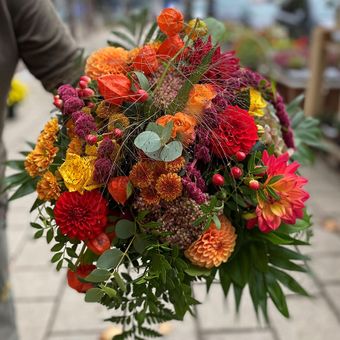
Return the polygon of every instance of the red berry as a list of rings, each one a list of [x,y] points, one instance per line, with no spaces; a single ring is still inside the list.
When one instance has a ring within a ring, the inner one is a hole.
[[[90,101],[86,104],[87,106],[88,107],[92,109],[95,105],[93,102]]]
[[[111,243],[110,240],[109,236],[104,233],[100,233],[96,238],[92,239],[87,242],[87,246],[94,254],[99,255],[100,255],[110,248]]]
[[[139,89],[136,93],[137,97],[137,101],[140,102],[144,102],[148,100],[149,96],[148,92],[142,89]]]
[[[82,90],[82,95],[80,96],[85,97],[90,97],[94,95],[95,93],[92,89],[88,88],[86,88]]]
[[[63,101],[59,98],[54,98],[53,104],[58,108],[61,109],[63,105]]]
[[[260,184],[257,180],[253,179],[249,181],[249,188],[253,190],[258,190],[260,188]]]
[[[84,75],[80,77],[80,81],[84,81],[88,84],[90,81],[91,83],[91,78],[87,76]]]
[[[114,138],[119,139],[123,136],[123,131],[121,129],[117,128],[116,127],[113,131],[113,134]]]
[[[92,135],[90,134],[86,136],[86,142],[91,145],[93,145],[97,143],[98,139],[96,135]]]
[[[84,80],[80,80],[79,82],[79,86],[82,90],[83,89],[87,88],[88,82],[87,82]]]
[[[239,161],[243,161],[246,157],[246,154],[244,152],[238,151],[235,155],[237,160]]]
[[[240,178],[241,177],[243,173],[242,169],[239,169],[241,168],[234,166],[236,167],[232,167],[231,170],[231,175],[236,179]]]
[[[222,175],[218,174],[214,174],[212,177],[212,183],[216,186],[223,186],[225,181],[224,182],[224,177]]]

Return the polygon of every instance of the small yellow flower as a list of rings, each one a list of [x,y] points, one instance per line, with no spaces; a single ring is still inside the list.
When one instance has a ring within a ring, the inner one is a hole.
[[[193,19],[189,21],[187,26],[185,30],[185,32],[191,39],[195,41],[197,38],[205,36],[208,32],[208,28],[205,22],[197,18],[198,19]]]
[[[249,114],[253,116],[255,116],[262,117],[264,114],[264,109],[266,108],[267,104],[265,100],[263,98],[260,92],[254,89],[255,88],[250,88],[250,101]]]
[[[7,100],[7,104],[8,106],[12,106],[20,102],[26,97],[27,93],[27,86],[20,81],[16,79],[13,79],[11,83],[11,88],[9,92]]]
[[[96,158],[91,156],[85,157],[81,157],[75,154],[68,154],[64,163],[60,166],[59,171],[62,177],[67,188],[71,192],[77,191],[83,193],[85,189],[89,191],[101,186],[93,181],[94,163]]]

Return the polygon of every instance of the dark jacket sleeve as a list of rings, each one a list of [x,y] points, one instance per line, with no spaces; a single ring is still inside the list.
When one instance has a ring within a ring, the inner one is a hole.
[[[8,0],[8,6],[10,10],[13,21],[14,28],[18,45],[19,56],[24,62],[32,74],[39,79],[47,90],[53,90],[58,84],[72,81],[74,74],[74,68],[80,53],[74,41],[59,18],[50,0]]]

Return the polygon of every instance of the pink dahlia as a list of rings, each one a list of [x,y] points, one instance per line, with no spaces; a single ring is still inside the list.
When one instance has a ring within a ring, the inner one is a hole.
[[[269,155],[267,151],[264,151],[262,158],[263,163],[267,168],[266,172],[267,178],[263,186],[266,200],[258,194],[258,205],[256,209],[258,220],[259,229],[263,232],[269,232],[278,229],[283,222],[291,224],[295,224],[297,218],[303,218],[304,202],[309,198],[309,194],[303,190],[303,186],[307,183],[307,179],[296,174],[296,172],[300,165],[296,162],[288,164],[289,156],[287,153],[277,157],[273,155]],[[276,197],[274,198],[269,192],[274,192]],[[272,178],[276,176],[282,176],[276,180]]]
[[[108,203],[98,190],[93,191],[86,191],[82,194],[75,192],[65,192],[61,194],[56,203],[54,210],[55,218],[56,222],[60,229],[61,233],[75,239],[82,240],[93,239],[105,230],[107,222]]]

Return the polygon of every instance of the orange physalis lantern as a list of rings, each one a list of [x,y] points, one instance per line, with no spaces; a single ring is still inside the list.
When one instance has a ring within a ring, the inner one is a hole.
[[[125,176],[120,176],[113,178],[108,185],[108,190],[111,195],[116,202],[122,205],[124,205],[127,200],[131,194],[132,188],[131,190],[131,185],[129,181],[129,177]]]
[[[107,75],[103,76],[98,79],[98,88],[100,93],[108,103],[116,105],[122,105],[123,101],[127,99],[130,93],[131,83],[128,77],[122,74],[113,74],[111,75]]]
[[[183,14],[178,10],[174,8],[165,8],[157,18],[157,22],[159,27],[162,32],[169,36],[172,36],[177,34],[182,31],[184,23],[184,21]]]
[[[170,37],[169,37],[163,41],[158,50],[158,56],[161,58],[165,59],[174,57],[184,46],[184,42],[182,40],[179,36],[180,35],[175,35]]]
[[[140,50],[138,54],[135,58],[133,62],[133,68],[136,70],[144,72],[147,75],[151,74],[157,70],[159,66],[156,53],[154,49],[153,48],[149,46],[145,46]]]

